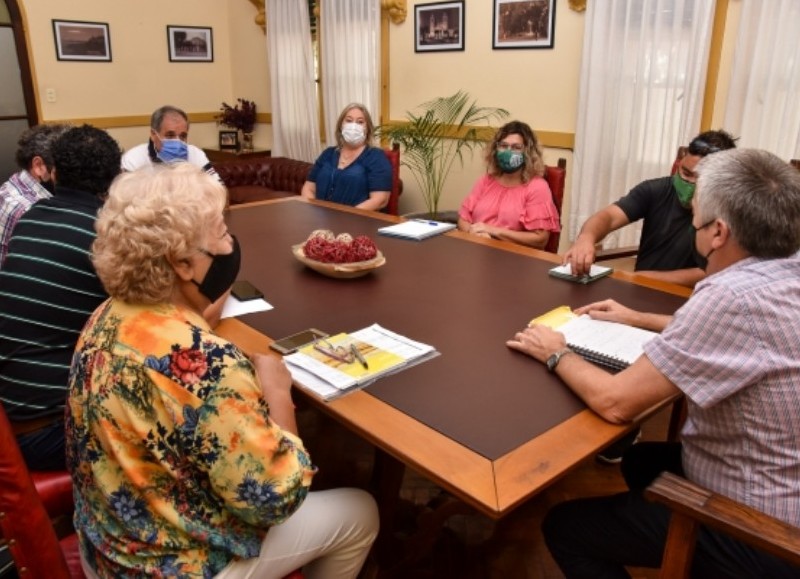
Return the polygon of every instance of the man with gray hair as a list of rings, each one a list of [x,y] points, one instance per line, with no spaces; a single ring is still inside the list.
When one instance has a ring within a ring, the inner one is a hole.
[[[0,187],[0,267],[4,261],[8,251],[8,243],[13,229],[20,217],[37,201],[51,197],[54,187],[52,155],[50,149],[53,142],[68,129],[68,125],[54,124],[52,125],[38,125],[28,129],[22,133],[18,141],[18,148],[16,154],[16,161],[21,170],[14,174]]]
[[[670,518],[669,508],[643,499],[643,491],[661,471],[668,471],[792,525],[800,527],[800,439],[796,430],[800,420],[800,222],[800,172],[770,153],[754,149],[733,150],[712,154],[699,162],[697,189],[692,203],[696,250],[708,260],[707,276],[673,317],[635,312],[609,300],[575,310],[599,319],[621,322],[662,332],[644,346],[644,354],[624,371],[613,376],[570,352],[562,334],[538,325],[518,333],[507,344],[545,363],[602,418],[614,423],[628,423],[657,403],[677,395],[685,396],[688,411],[679,442],[651,442],[631,447],[622,458],[622,472],[630,491],[616,496],[574,500],[554,507],[542,525],[549,549],[567,577],[626,577],[624,566],[660,567]],[[698,577],[797,577],[800,569],[722,534],[702,529],[698,536],[691,574]]]
[[[122,169],[126,171],[132,171],[162,163],[168,163],[184,161],[201,168],[207,173],[221,180],[204,152],[199,148],[187,143],[189,130],[189,120],[187,114],[179,108],[169,105],[165,105],[156,110],[151,116],[150,129],[150,138],[147,143],[137,145],[125,153],[122,158]]]

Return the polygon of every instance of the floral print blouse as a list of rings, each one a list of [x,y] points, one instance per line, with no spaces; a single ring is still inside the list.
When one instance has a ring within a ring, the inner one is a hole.
[[[87,322],[77,345],[71,369],[66,421],[67,461],[73,477],[76,508],[74,520],[84,557],[101,577],[213,577],[234,559],[257,557],[267,529],[287,519],[305,499],[315,470],[299,438],[272,423],[252,364],[235,346],[212,333],[201,315],[172,305],[136,306],[111,299],[102,304]]]

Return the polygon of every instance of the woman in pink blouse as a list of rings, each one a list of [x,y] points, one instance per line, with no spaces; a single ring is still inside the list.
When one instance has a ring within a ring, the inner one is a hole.
[[[560,231],[560,220],[548,185],[543,177],[545,170],[541,149],[535,134],[527,124],[519,121],[511,121],[499,129],[486,151],[487,173],[479,179],[459,210],[458,229],[482,237],[505,240],[543,250],[551,233]]]

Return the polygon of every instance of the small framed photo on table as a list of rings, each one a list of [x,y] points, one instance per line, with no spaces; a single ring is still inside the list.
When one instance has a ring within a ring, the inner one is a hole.
[[[554,48],[554,38],[555,0],[493,0],[494,4],[493,15],[493,49],[513,49]]]
[[[171,26],[167,25],[169,56],[170,62],[213,62],[213,41],[212,28],[207,27]]]
[[[460,51],[464,51],[464,0],[449,2],[442,2],[427,4],[416,4],[415,9],[415,52]]]
[[[235,151],[239,149],[238,131],[234,130],[221,130],[219,133],[219,150],[233,150]]]

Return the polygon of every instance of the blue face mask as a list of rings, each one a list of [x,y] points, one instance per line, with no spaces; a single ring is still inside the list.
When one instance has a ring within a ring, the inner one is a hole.
[[[179,139],[162,139],[161,149],[157,155],[159,159],[166,163],[171,163],[181,161],[186,161],[188,158],[188,147],[186,143]]]

